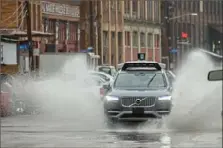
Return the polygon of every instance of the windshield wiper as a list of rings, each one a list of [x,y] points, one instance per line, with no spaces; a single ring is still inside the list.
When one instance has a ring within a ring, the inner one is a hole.
[[[150,80],[147,85],[148,88],[149,86],[155,77],[156,75],[155,73],[152,78]]]

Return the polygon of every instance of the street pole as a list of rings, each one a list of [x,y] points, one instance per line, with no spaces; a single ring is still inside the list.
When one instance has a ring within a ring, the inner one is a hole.
[[[32,39],[32,35],[31,20],[30,11],[29,0],[27,0],[26,2],[25,0],[26,8],[26,12],[27,10],[26,14],[27,30],[28,43],[29,47],[28,45],[29,51],[29,58],[30,70],[33,71],[34,69],[34,64],[33,66],[34,62],[33,51]]]
[[[93,50],[95,50],[94,43],[94,20],[93,16],[94,18],[93,7],[93,1],[91,0],[89,2],[89,10],[90,24],[90,46],[94,48]]]
[[[170,33],[170,27],[169,20],[170,16],[169,9],[169,1],[162,1],[162,14],[163,18],[162,19],[163,23],[162,30],[162,57],[166,57],[164,58],[161,59],[166,60],[166,58],[168,56],[169,58],[169,54],[170,40],[169,41]],[[169,60],[168,60],[168,63],[165,64],[167,65],[168,69],[170,65]],[[167,62],[167,61],[166,61],[164,62]]]
[[[101,44],[102,40],[101,32],[102,26],[102,18],[101,3],[103,1],[97,1],[97,20],[98,24],[97,29],[98,27],[97,32],[98,38],[97,43],[98,41],[97,45],[98,43],[98,54],[100,57],[99,63],[97,64],[101,65],[103,60],[101,59],[103,59],[102,48],[102,42]]]
[[[115,65],[113,66],[117,67],[117,65],[119,61],[118,62],[119,58],[119,54],[118,51],[119,53],[118,39],[118,11],[119,7],[118,9],[118,3],[117,5],[118,1],[115,1],[115,63],[114,61]]]
[[[1,58],[0,56],[1,60],[1,64],[3,63],[3,45],[1,45],[1,33],[0,35],[0,48],[1,56],[0,54]],[[0,66],[1,69],[1,65]]]

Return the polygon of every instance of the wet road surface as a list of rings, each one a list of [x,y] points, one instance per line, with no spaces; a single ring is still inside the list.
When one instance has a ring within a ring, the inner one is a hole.
[[[172,147],[180,148],[178,147],[209,148],[211,147],[216,148],[222,148],[222,134],[221,129],[215,129],[199,131],[193,131],[195,130],[180,132],[172,131],[164,129],[144,128],[137,128],[133,126],[129,127],[109,128],[105,126],[102,126],[97,123],[92,122],[84,123],[76,123],[72,120],[66,119],[67,120],[59,119],[50,119],[50,117],[31,116],[25,115],[23,116],[9,117],[1,119],[1,147],[28,147],[30,148],[37,147],[100,147],[104,148],[108,147],[112,148],[114,147],[121,148],[119,147],[132,148],[174,148]]]

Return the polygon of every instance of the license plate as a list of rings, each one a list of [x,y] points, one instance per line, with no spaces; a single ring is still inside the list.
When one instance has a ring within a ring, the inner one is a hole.
[[[144,114],[144,108],[132,108],[132,113],[135,114]]]

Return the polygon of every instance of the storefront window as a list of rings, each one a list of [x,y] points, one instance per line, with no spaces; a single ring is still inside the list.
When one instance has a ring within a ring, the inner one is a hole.
[[[138,34],[135,30],[133,33],[133,46],[136,47],[138,46]]]

